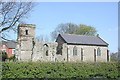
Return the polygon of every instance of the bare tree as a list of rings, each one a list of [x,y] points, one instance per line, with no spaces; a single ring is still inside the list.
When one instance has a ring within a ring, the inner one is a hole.
[[[72,23],[62,23],[58,25],[52,33],[51,31],[51,36],[53,41],[54,40],[56,39],[58,34],[62,34],[66,33],[73,34],[75,33],[78,27],[76,24]]]
[[[36,37],[36,40],[40,42],[48,42],[49,40],[48,36],[46,35],[47,36],[41,35],[40,35]]]
[[[36,37],[36,40],[42,42],[44,41],[44,36],[42,35],[40,35]]]
[[[12,31],[16,31],[17,30],[17,26],[16,25],[24,20],[23,19],[23,18],[27,18],[26,17],[31,10],[32,10],[33,6],[34,6],[32,2],[19,2],[21,1],[17,2],[19,0],[16,1],[17,0],[12,1],[14,0],[10,0],[9,2],[3,2],[3,0],[0,0],[0,34],[3,34],[1,35],[0,36],[2,39],[6,39],[6,32]]]

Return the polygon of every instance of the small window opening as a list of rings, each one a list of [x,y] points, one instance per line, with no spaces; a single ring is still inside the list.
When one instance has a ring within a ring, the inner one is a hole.
[[[25,30],[26,35],[28,35],[28,30]]]

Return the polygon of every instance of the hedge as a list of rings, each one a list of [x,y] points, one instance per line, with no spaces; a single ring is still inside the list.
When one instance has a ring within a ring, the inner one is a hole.
[[[64,63],[49,63],[43,62],[45,63],[41,62],[3,62],[2,65],[2,79],[9,78],[13,78],[11,79],[16,78],[67,78],[71,79],[84,78],[99,78],[114,79],[118,79],[119,77],[118,72],[119,74],[118,67],[119,69],[118,63],[109,63],[111,62],[107,63],[66,63],[68,62]]]

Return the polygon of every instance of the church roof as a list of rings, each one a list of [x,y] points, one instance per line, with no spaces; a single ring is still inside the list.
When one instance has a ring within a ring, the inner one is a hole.
[[[98,36],[91,36],[81,35],[67,34],[59,34],[59,36],[61,36],[66,43],[71,44],[79,44],[92,45],[97,45],[104,46],[108,46],[108,43],[107,43],[102,39]]]

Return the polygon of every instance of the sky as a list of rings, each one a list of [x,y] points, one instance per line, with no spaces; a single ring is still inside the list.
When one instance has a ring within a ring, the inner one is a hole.
[[[109,44],[109,47],[110,53],[119,51],[118,50],[118,3],[116,2],[36,2],[36,4],[34,8],[33,9],[30,14],[29,14],[27,19],[25,19],[25,23],[30,24],[35,24],[36,26],[36,37],[41,36],[41,35],[45,37],[43,38],[47,38],[50,40],[51,37],[50,34],[53,30],[54,31],[57,26],[62,23],[70,23],[70,22],[78,25],[81,24],[83,24],[94,27],[96,28],[97,32],[101,38]],[[14,35],[10,36],[9,37],[9,38],[14,39],[18,36],[17,35],[16,33],[11,33]]]
[[[58,25],[59,24],[64,23],[68,23],[70,22],[76,24],[83,24],[92,26],[96,28],[97,32],[102,39],[106,41],[109,45],[109,48],[110,52],[117,52],[118,50],[118,3],[116,2],[37,2],[37,4],[34,8],[30,14],[28,18],[25,22],[29,24],[35,24],[36,26],[36,36],[41,36],[42,34],[45,38],[46,37],[50,38],[50,34]]]

